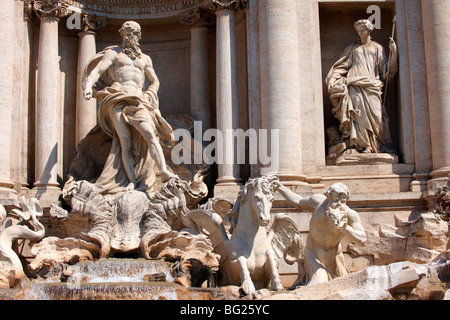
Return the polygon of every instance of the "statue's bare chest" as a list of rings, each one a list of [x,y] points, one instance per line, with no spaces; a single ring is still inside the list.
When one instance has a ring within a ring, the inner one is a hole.
[[[118,53],[115,59],[115,63],[116,70],[121,69],[126,69],[131,70],[135,69],[137,71],[141,71],[143,70],[144,62],[141,58],[134,59],[134,60],[130,58],[130,57],[123,53]]]
[[[119,53],[116,57],[114,62],[115,70],[115,74],[117,78],[120,82],[129,81],[133,81],[140,85],[144,78],[144,62],[140,59],[132,59],[123,53]]]

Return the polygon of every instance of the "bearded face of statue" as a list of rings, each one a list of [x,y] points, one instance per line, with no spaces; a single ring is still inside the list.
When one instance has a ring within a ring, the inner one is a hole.
[[[328,196],[328,204],[326,212],[327,216],[335,226],[339,226],[346,222],[347,216],[346,212],[347,208],[346,202],[348,197],[346,193],[331,192]]]
[[[122,44],[122,48],[125,54],[131,57],[129,58],[135,59],[140,57],[142,53],[139,42],[141,38],[141,31],[140,27],[136,23],[132,24],[129,21],[128,25],[126,22],[119,32],[122,36],[123,40]]]

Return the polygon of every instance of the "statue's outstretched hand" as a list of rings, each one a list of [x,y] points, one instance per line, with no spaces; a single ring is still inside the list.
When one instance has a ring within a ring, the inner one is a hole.
[[[279,189],[279,188],[283,186],[277,176],[276,178],[275,178],[271,181],[272,185],[272,187],[273,187],[275,191]]]
[[[90,100],[92,98],[93,94],[92,89],[86,89],[84,92],[84,97],[86,100]]]

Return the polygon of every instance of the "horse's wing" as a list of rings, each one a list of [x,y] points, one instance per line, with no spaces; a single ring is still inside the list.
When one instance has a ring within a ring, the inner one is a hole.
[[[280,259],[284,258],[285,262],[289,264],[296,262],[300,263],[303,251],[303,244],[297,227],[294,221],[286,214],[276,214],[273,219],[272,225],[268,232],[268,236],[276,255]]]
[[[187,216],[189,218],[194,222],[197,227],[198,231],[204,233],[209,237],[212,242],[213,247],[215,252],[219,254],[223,260],[225,256],[225,241],[229,240],[223,224],[223,221],[219,214],[211,210],[200,209],[196,209],[190,211]]]

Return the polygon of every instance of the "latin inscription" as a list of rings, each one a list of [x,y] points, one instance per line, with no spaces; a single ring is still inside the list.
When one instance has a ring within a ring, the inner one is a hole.
[[[90,11],[94,11],[99,13],[112,14],[146,15],[151,14],[160,14],[169,13],[175,11],[180,11],[188,9],[202,3],[205,0],[182,0],[178,1],[170,0],[151,0],[145,1],[142,6],[119,6],[109,5],[98,3],[91,3],[88,1],[84,1],[66,0],[65,3],[79,7],[81,2],[83,8]]]

